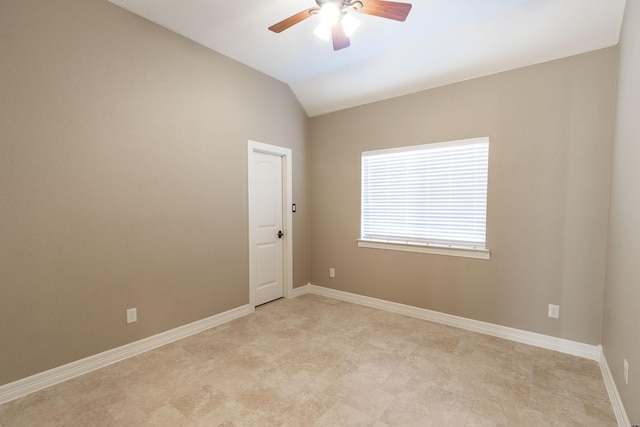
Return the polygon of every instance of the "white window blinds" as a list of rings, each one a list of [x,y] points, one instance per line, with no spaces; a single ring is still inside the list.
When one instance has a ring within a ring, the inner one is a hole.
[[[463,248],[485,249],[487,184],[489,139],[487,137],[384,150],[362,152],[362,172],[361,239],[375,241]]]

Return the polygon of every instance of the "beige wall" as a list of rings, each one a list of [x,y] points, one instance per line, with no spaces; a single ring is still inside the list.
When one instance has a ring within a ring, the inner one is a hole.
[[[612,48],[451,85],[310,119],[311,240],[311,282],[317,285],[592,344],[600,344],[601,336],[606,238],[614,114],[617,48]],[[434,255],[357,248],[360,223],[360,155],[365,150],[477,137],[490,136],[487,242],[492,253],[490,261]],[[548,303],[561,305],[561,318],[557,320],[547,318]],[[336,278],[329,279],[328,268],[336,268]]]
[[[299,210],[294,216],[294,287],[308,283],[308,220],[306,152],[306,116],[286,85],[217,54],[103,0],[76,0],[68,1],[1,1],[0,11],[0,385],[5,383],[248,303],[247,141],[251,139],[294,149],[294,198]],[[125,326],[125,308],[138,307],[138,323]]]
[[[606,281],[605,285],[603,347],[606,359],[632,425],[640,424],[640,233],[640,168],[639,164],[640,156],[640,54],[640,0],[628,0],[626,6],[620,48],[617,107],[613,164]],[[629,383],[625,384],[623,374],[623,361],[625,357],[629,363]]]

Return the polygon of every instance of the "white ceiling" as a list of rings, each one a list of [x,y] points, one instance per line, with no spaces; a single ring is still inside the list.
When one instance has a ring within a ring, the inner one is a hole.
[[[333,51],[331,43],[318,39],[313,33],[318,17],[314,16],[278,34],[268,31],[269,26],[305,9],[316,6],[313,0],[108,0],[147,19],[288,84],[309,116],[314,116],[456,82],[603,48],[617,44],[626,0],[402,0],[413,3],[413,7],[406,21],[399,22],[367,15],[357,14],[361,24],[351,38],[351,46],[338,51]]]

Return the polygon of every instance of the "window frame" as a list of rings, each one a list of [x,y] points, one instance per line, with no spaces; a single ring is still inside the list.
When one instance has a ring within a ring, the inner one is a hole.
[[[365,191],[364,161],[365,157],[396,153],[428,150],[451,146],[469,145],[487,143],[487,186],[484,194],[488,194],[489,173],[488,169],[490,140],[488,136],[473,138],[417,145],[375,150],[364,151],[361,155],[361,185],[360,194],[361,198],[360,213],[360,237],[357,241],[359,247],[379,249],[453,256],[489,260],[491,254],[487,244],[487,214],[488,208],[485,203],[485,210],[484,244],[475,246],[471,244],[458,245],[454,240],[440,241],[433,239],[429,242],[406,241],[402,238],[396,239],[391,238],[381,239],[364,237],[364,223]]]

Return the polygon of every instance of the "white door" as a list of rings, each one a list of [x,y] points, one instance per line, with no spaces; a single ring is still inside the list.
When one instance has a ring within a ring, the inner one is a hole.
[[[283,157],[278,154],[271,154],[260,152],[253,152],[251,159],[250,205],[251,261],[251,290],[253,294],[253,305],[256,306],[284,296],[284,241],[286,237],[284,233],[283,220]]]

